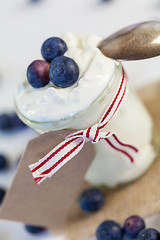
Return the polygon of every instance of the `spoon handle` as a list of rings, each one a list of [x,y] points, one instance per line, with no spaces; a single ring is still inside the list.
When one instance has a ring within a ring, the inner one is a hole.
[[[105,56],[115,59],[128,60],[138,60],[145,59],[153,57],[160,55],[160,21],[147,21],[149,22],[144,22],[128,26],[108,37],[100,42],[97,47],[98,47]]]

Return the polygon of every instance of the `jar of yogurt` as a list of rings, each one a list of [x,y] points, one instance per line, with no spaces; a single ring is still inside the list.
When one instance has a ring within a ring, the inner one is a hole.
[[[35,89],[25,80],[19,83],[15,98],[17,112],[20,118],[27,124],[41,133],[64,129],[72,129],[74,131],[88,128],[99,122],[105,111],[111,102],[123,76],[123,70],[121,62],[110,59],[104,56],[96,46],[102,40],[99,36],[84,34],[75,34],[69,33],[62,37],[66,43],[68,48],[65,56],[73,58],[79,66],[80,73],[78,82],[72,86],[67,88],[56,88],[50,83],[43,88]],[[132,89],[128,86],[124,99],[115,115],[108,123],[105,128],[105,131],[109,131],[115,133],[121,141],[139,148],[132,165],[123,154],[117,151],[103,140],[101,140],[94,145],[96,153],[95,157],[86,175],[85,179],[90,183],[112,187],[135,180],[139,177],[150,167],[156,156],[155,138],[153,122],[151,117],[143,104]]]

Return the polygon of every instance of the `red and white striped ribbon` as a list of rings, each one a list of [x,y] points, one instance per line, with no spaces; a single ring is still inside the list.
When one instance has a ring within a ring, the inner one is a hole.
[[[104,114],[98,123],[92,126],[85,130],[81,130],[71,134],[66,137],[66,139],[52,150],[45,156],[36,163],[29,166],[35,180],[38,184],[45,180],[47,178],[51,177],[55,173],[66,163],[74,157],[83,147],[86,142],[91,141],[92,143],[96,143],[103,139],[116,151],[122,154],[128,158],[132,162],[134,162],[135,153],[139,152],[137,148],[133,146],[128,144],[122,143],[114,133],[108,132],[102,132],[103,129],[115,114],[119,108],[121,103],[124,98],[127,88],[127,82],[125,78],[125,74],[123,69],[122,78],[120,84],[112,101],[106,110]]]

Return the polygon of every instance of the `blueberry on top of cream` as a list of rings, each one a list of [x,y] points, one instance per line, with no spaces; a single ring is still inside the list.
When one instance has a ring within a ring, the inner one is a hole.
[[[51,81],[55,86],[63,88],[69,87],[73,85],[78,79],[79,73],[79,69],[75,61],[72,59],[68,57],[62,56],[55,58],[51,63],[49,70],[49,76]]]
[[[32,87],[36,88],[40,88],[47,85],[50,81],[57,87],[66,88],[71,86],[75,84],[78,79],[79,75],[79,70],[78,66],[75,61],[71,58],[63,56],[62,55],[66,52],[67,48],[67,45],[62,39],[55,37],[46,40],[43,44],[41,49],[42,55],[46,60],[51,61],[51,65],[46,61],[40,60],[36,60],[32,62],[29,66],[27,70],[27,77],[28,81]]]
[[[56,58],[56,57],[61,56],[67,51],[67,46],[65,42],[61,38],[57,37],[52,37],[48,39],[43,43],[41,50],[41,53],[44,59],[48,61],[49,62],[50,62]]]
[[[50,80],[49,77],[49,63],[43,60],[34,60],[29,66],[27,70],[27,77],[28,81],[32,87],[36,88],[40,88],[48,84]]]
[[[67,33],[62,37],[68,48],[64,55],[59,57],[64,58],[65,57],[73,60],[68,61],[74,66],[74,73],[72,72],[72,76],[78,76],[78,77],[68,78],[66,86],[61,86],[61,80],[57,86],[56,79],[52,79],[52,73],[49,78],[49,83],[42,87],[36,88],[25,82],[23,84],[19,83],[19,88],[17,88],[16,101],[17,107],[21,114],[30,120],[40,122],[45,122],[56,121],[61,119],[65,119],[78,113],[83,111],[90,106],[95,99],[102,93],[109,83],[113,75],[115,69],[116,63],[115,61],[104,56],[97,47],[98,43],[101,41],[101,37],[96,35],[82,34]],[[52,63],[48,63],[50,69],[54,70],[52,69]],[[58,58],[57,56],[53,61],[57,62]],[[63,69],[61,64],[58,70]],[[66,64],[65,68],[68,72],[68,68]],[[49,68],[47,73],[49,74]],[[77,82],[75,79],[77,78]]]

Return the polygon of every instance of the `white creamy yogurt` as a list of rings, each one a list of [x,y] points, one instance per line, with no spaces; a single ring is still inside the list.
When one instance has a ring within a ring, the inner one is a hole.
[[[38,89],[34,88],[28,84],[27,86],[21,85],[18,90],[16,96],[16,104],[18,108],[22,115],[31,120],[39,122],[44,122],[55,121],[66,118],[84,110],[99,96],[107,85],[110,79],[114,72],[115,68],[115,61],[112,60],[104,56],[96,46],[100,42],[101,38],[99,36],[83,34],[83,35],[68,33],[63,38],[67,45],[68,49],[65,55],[75,60],[79,67],[80,73],[78,81],[73,86],[66,88],[55,88],[51,83],[45,87]]]

